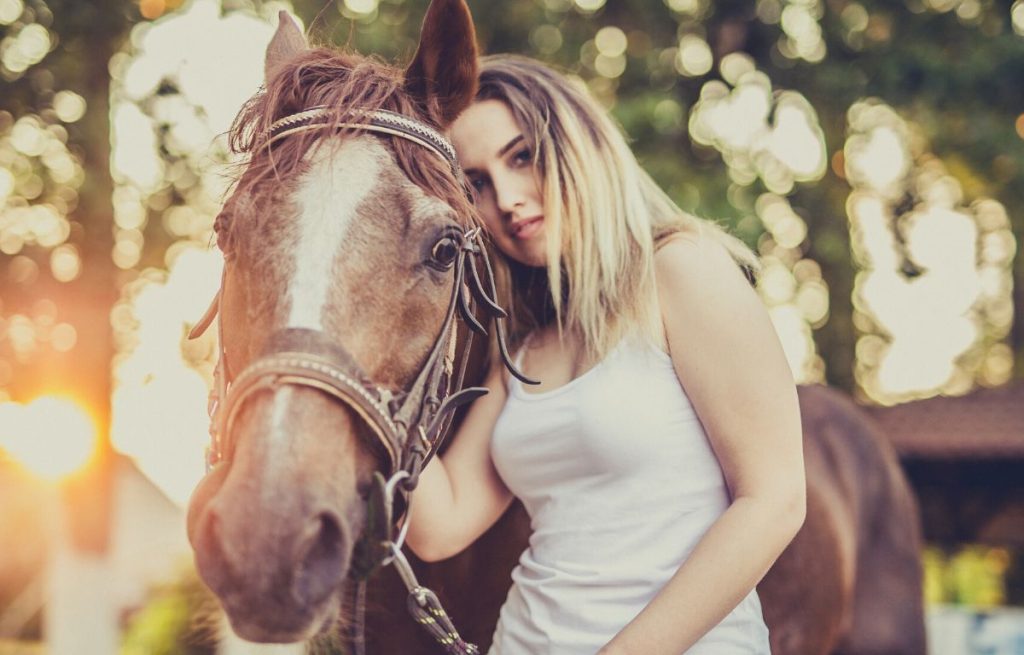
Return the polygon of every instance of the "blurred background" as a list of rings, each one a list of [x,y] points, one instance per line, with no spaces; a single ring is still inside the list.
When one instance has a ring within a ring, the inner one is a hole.
[[[627,132],[643,164],[683,208],[720,221],[761,253],[765,267],[759,286],[799,381],[837,386],[870,408],[897,449],[918,495],[928,544],[924,559],[933,653],[1024,653],[1024,364],[1024,259],[1017,254],[1024,226],[1024,0],[470,0],[483,52],[529,54],[574,74],[604,103]],[[215,331],[191,343],[183,338],[217,291],[221,260],[212,243],[212,221],[229,182],[224,134],[240,105],[261,86],[263,54],[281,8],[292,12],[316,42],[350,47],[404,64],[414,52],[426,0],[0,0],[0,653],[172,653],[257,652],[229,639],[218,645],[221,626],[192,574],[182,515],[190,491],[203,472],[207,392],[215,357]]]

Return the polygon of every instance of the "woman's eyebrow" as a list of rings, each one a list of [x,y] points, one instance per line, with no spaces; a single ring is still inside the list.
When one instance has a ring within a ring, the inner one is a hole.
[[[524,136],[521,134],[511,140],[501,148],[498,152],[498,156],[501,157],[505,155],[508,151],[515,147],[519,143],[524,140]]]
[[[499,149],[497,156],[502,157],[524,140],[524,136],[520,133]],[[482,173],[480,169],[473,167],[468,167],[463,169],[464,174],[470,175],[471,174],[477,174]]]

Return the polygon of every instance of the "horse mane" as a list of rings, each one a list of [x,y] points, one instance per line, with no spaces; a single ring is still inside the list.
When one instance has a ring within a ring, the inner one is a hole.
[[[361,112],[383,109],[417,119],[443,132],[442,127],[404,87],[403,71],[374,57],[314,47],[278,67],[266,87],[249,99],[236,117],[228,133],[229,145],[233,152],[247,154],[234,178],[234,191],[215,222],[217,243],[226,254],[230,251],[236,221],[258,222],[274,212],[253,211],[260,200],[295,178],[304,168],[303,163],[310,150],[327,141],[322,139],[327,128],[294,133],[271,144],[267,143],[270,127],[277,120],[313,107],[323,106],[331,112],[329,121],[337,124],[367,122]],[[467,223],[478,224],[479,219],[461,181],[456,178],[446,161],[403,139],[382,137],[395,156],[399,166],[408,178],[427,193],[444,201]],[[271,177],[280,184],[263,185]],[[354,132],[354,128],[338,128],[343,132]]]

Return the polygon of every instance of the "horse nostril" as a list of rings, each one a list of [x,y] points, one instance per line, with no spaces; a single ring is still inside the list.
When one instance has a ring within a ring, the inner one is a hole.
[[[345,546],[344,531],[337,516],[330,512],[322,512],[312,522],[305,541],[300,546],[301,557],[298,563],[293,583],[293,594],[300,603],[316,605],[321,602],[337,589],[345,567]]]

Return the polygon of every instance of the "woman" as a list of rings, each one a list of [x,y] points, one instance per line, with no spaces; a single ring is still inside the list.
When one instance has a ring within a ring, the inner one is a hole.
[[[800,419],[793,379],[765,310],[742,272],[756,265],[751,252],[713,225],[683,214],[641,169],[613,122],[585,92],[539,63],[516,57],[484,58],[477,101],[452,125],[452,137],[491,239],[508,264],[503,278],[516,299],[510,325],[519,343],[517,362],[526,375],[542,383],[530,389],[494,365],[485,383],[491,392],[473,405],[448,452],[425,468],[414,497],[407,543],[420,558],[433,561],[457,554],[491,526],[517,496],[531,516],[532,535],[519,563],[494,636],[492,654],[555,653],[731,654],[769,652],[767,633],[754,587],[802,524],[805,504]]]

